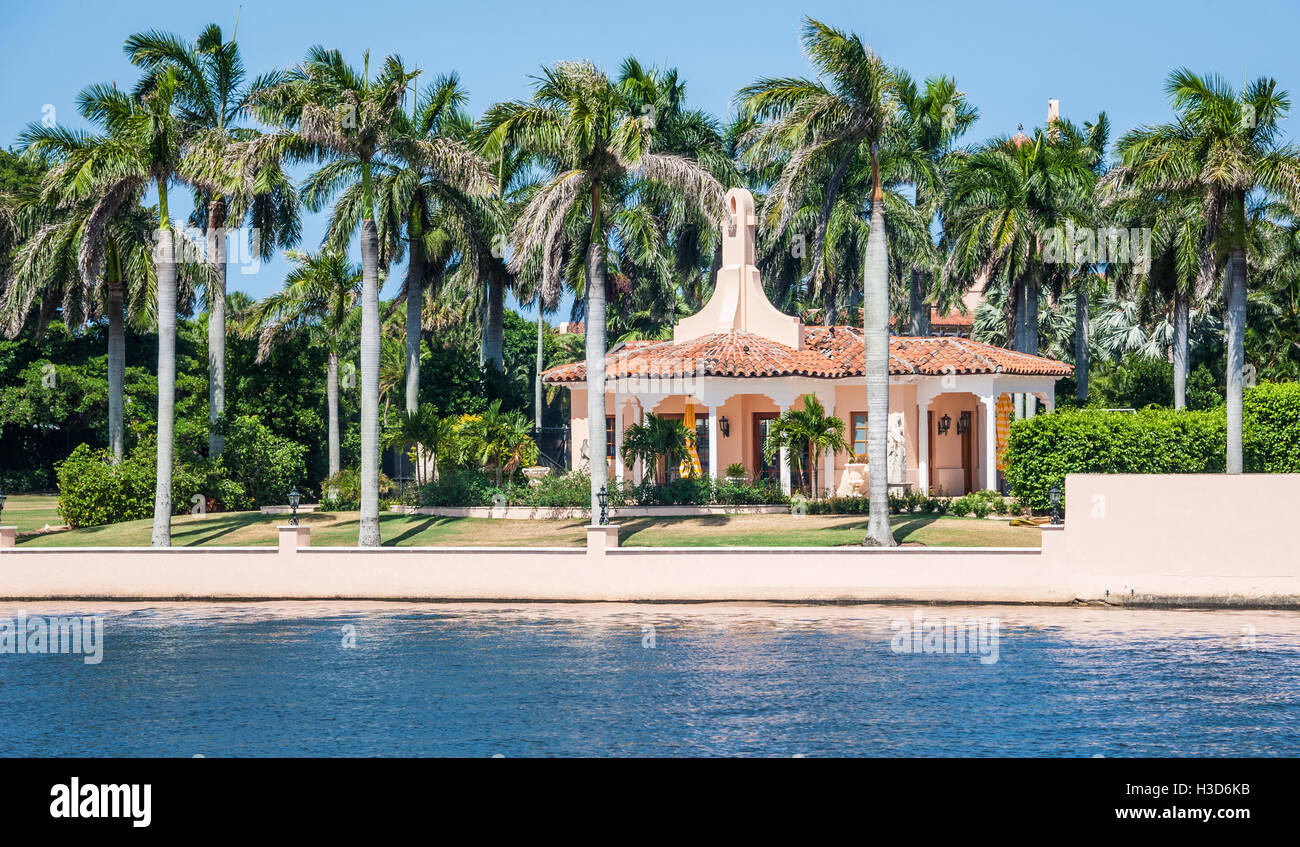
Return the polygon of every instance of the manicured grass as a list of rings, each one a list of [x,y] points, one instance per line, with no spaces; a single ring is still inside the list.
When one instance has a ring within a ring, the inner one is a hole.
[[[621,546],[663,547],[668,546],[836,546],[859,544],[867,531],[865,516],[718,515],[697,517],[625,519],[621,524]],[[386,514],[381,517],[381,532],[386,546],[529,546],[582,547],[586,540],[583,520],[507,520]],[[891,520],[898,541],[932,546],[1035,547],[1040,545],[1040,530],[1032,527],[1009,527],[1005,522],[967,518],[902,515]],[[276,526],[286,522],[286,516],[242,512],[199,516],[184,515],[173,518],[173,546],[270,546],[276,543]],[[151,533],[150,519],[20,538],[20,545],[36,547],[79,546],[148,546]],[[301,521],[312,526],[312,546],[355,546],[358,515],[354,513],[304,514]]]
[[[17,526],[19,533],[41,529],[47,525],[52,526],[62,525],[63,521],[58,515],[56,495],[26,494],[10,494],[7,498],[0,516],[0,525]]]

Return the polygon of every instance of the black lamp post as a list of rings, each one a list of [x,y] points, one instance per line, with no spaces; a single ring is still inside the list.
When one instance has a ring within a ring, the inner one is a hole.
[[[1058,525],[1062,523],[1062,519],[1060,511],[1061,496],[1062,492],[1059,486],[1055,484],[1049,489],[1049,498],[1051,505],[1051,515],[1050,520],[1053,525]]]
[[[292,512],[291,517],[290,525],[295,526],[299,526],[299,521],[297,513],[301,498],[301,494],[298,490],[295,485],[289,493],[288,497]]]
[[[2,490],[0,490],[0,514],[2,514],[4,505],[6,500],[6,496]]]
[[[608,524],[608,492],[606,486],[602,486],[598,493],[598,501],[600,509],[599,521],[599,525],[604,525]]]

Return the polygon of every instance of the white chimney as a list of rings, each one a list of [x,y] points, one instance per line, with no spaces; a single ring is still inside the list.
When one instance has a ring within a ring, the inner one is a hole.
[[[1055,99],[1049,99],[1048,104],[1047,121],[1049,125],[1054,121],[1058,121],[1060,117],[1059,106],[1059,100]]]

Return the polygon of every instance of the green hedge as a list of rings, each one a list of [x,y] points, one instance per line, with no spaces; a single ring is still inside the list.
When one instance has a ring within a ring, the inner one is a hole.
[[[590,477],[584,470],[544,477],[535,485],[520,479],[510,480],[501,488],[496,487],[490,474],[477,469],[459,468],[442,473],[438,481],[424,486],[420,493],[420,504],[427,507],[492,506],[494,495],[503,495],[509,505],[530,506],[546,508],[587,508],[590,503]],[[693,505],[714,504],[737,505],[777,504],[787,502],[778,485],[767,480],[756,482],[731,482],[701,478],[683,478],[661,485],[655,485],[647,479],[640,485],[610,479],[608,487],[610,506]]]
[[[1005,458],[1005,475],[1012,494],[1035,510],[1050,509],[1049,490],[1054,484],[1063,487],[1067,473],[1220,473],[1225,470],[1226,424],[1224,408],[1202,411],[1184,411],[1150,408],[1132,414],[1085,409],[1065,410],[1012,423]],[[1300,473],[1300,383],[1264,384],[1245,392],[1243,430],[1244,465],[1247,472]]]
[[[62,519],[73,527],[93,526],[152,517],[155,488],[156,450],[152,440],[142,439],[139,445],[115,467],[108,451],[81,444],[62,462],[56,466],[59,489],[58,511]],[[209,490],[203,475],[178,463],[173,469],[172,494],[174,514],[186,513],[192,507],[191,498],[196,492]]]

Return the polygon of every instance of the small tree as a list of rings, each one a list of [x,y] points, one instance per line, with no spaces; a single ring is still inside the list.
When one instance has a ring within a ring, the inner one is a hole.
[[[661,484],[666,482],[668,468],[689,458],[689,450],[695,439],[695,433],[690,431],[681,421],[665,418],[648,412],[645,422],[629,427],[624,435],[623,446],[624,461],[628,468],[632,468],[636,460],[641,459],[652,469],[656,483]]]
[[[817,480],[817,457],[827,450],[841,451],[851,449],[844,436],[845,428],[844,422],[833,416],[826,416],[824,407],[811,395],[806,395],[803,409],[789,408],[770,424],[763,450],[767,460],[771,462],[784,446],[788,451],[788,462],[797,479],[802,479],[802,456],[806,447],[810,460],[810,494],[816,499],[819,495]]]
[[[538,454],[538,448],[532,436],[533,425],[520,411],[500,412],[501,400],[495,400],[483,414],[470,420],[468,428],[484,465],[490,464],[495,468],[496,483],[499,488],[503,483],[505,474],[512,474],[521,467],[535,462]]]

